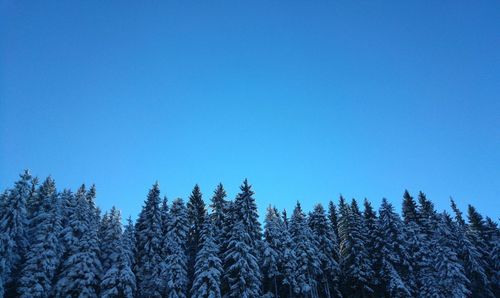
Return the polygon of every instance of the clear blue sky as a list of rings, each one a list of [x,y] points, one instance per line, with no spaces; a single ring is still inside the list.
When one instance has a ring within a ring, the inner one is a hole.
[[[172,199],[179,196],[186,199],[195,183],[199,183],[207,200],[218,182],[223,182],[231,199],[246,176],[253,185],[261,213],[269,203],[289,210],[298,199],[308,211],[316,201],[324,203],[342,193],[346,198],[371,199],[377,207],[383,196],[399,207],[405,187],[415,194],[422,189],[440,210],[447,209],[449,196],[453,196],[463,210],[471,202],[483,213],[496,218],[500,215],[500,1],[76,1],[24,1],[0,0],[0,188],[10,186],[25,167],[40,177],[52,174],[60,188],[97,183],[98,203],[105,210],[116,204],[127,215],[137,216],[151,184],[159,180],[163,194]]]

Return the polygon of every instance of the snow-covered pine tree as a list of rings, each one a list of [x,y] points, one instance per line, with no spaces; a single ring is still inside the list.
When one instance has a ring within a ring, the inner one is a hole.
[[[127,220],[127,224],[125,226],[124,231],[122,235],[122,243],[126,254],[129,267],[133,269],[135,265],[136,243],[135,229],[131,217],[129,216]]]
[[[60,220],[61,220],[59,210],[60,206],[54,180],[49,176],[39,188],[36,194],[36,206],[33,210],[30,222],[30,232],[31,244],[28,250],[21,274],[17,291],[20,297],[49,297],[52,290],[52,282],[61,257],[61,245],[59,239],[59,234],[61,229]]]
[[[160,191],[158,182],[156,182],[149,192],[143,208],[135,225],[136,245],[137,250],[136,257],[136,262],[134,270],[137,282],[137,290],[140,297],[161,297],[161,287],[164,282],[160,277],[161,249],[162,234],[161,227],[160,198]]]
[[[187,242],[187,261],[188,283],[188,289],[190,289],[192,285],[194,277],[194,268],[196,260],[196,256],[199,248],[201,235],[205,218],[206,210],[205,206],[199,186],[197,183],[194,187],[187,203],[187,215],[189,228]]]
[[[467,288],[471,293],[471,297],[476,297],[481,296],[484,289],[488,289],[488,281],[482,256],[471,240],[471,239],[475,239],[476,235],[471,232],[463,218],[462,213],[458,208],[453,199],[451,199],[451,207],[455,214],[455,224],[456,228],[452,231],[455,235],[458,242],[457,247],[457,256],[465,270],[465,274],[469,281],[470,281]]]
[[[103,257],[103,262],[107,267],[104,271],[102,280],[100,284],[100,297],[107,298],[116,298],[120,297],[133,298],[136,288],[135,276],[132,271],[130,260],[130,247],[128,247],[130,239],[123,236],[121,226],[121,218],[120,213],[114,206],[107,217],[106,230],[103,231],[102,246],[105,251],[101,254]]]
[[[26,203],[32,194],[31,174],[27,171],[20,175],[20,179],[15,183],[14,188],[10,189],[4,196],[0,218],[0,297],[4,296],[10,296],[15,295],[15,283],[29,243],[27,236],[28,221],[26,207]]]
[[[183,201],[181,198],[174,200],[170,209],[170,226],[168,230],[166,243],[169,253],[162,268],[162,277],[167,278],[164,280],[166,292],[166,297],[173,298],[181,298],[186,297],[187,293],[188,278],[187,275],[187,262],[186,247],[189,228],[189,223],[187,219],[187,210]]]
[[[338,239],[338,218],[337,209],[333,201],[329,201],[328,206],[328,216],[331,226],[332,224],[332,229],[335,234],[335,235]]]
[[[223,269],[222,267],[222,263],[218,255],[219,248],[215,240],[214,234],[216,221],[212,221],[207,217],[204,221],[204,225],[202,230],[200,246],[196,258],[194,279],[190,294],[192,298],[221,298],[221,277]]]
[[[236,289],[247,282],[249,289],[242,292],[243,295],[260,293],[261,275],[259,265],[262,248],[261,239],[261,227],[258,218],[257,208],[251,187],[246,178],[240,187],[240,191],[233,202],[228,204],[228,213],[225,217],[226,224],[225,237],[222,247],[222,258],[224,266],[223,295],[233,295],[240,290]],[[234,275],[240,270],[247,270],[248,267],[253,268],[253,259],[256,259],[256,266],[253,270],[252,276],[246,275],[247,280],[235,285]],[[245,258],[250,263],[238,269],[238,266],[235,267],[234,262],[240,262],[232,258],[238,254]],[[235,235],[235,231],[236,227],[243,229],[243,235]],[[236,241],[241,242],[241,245],[235,245]],[[258,286],[258,293],[253,289]],[[227,271],[231,268],[230,272]]]
[[[391,297],[407,297],[411,296],[411,289],[408,285],[408,281],[411,276],[412,270],[409,260],[408,249],[406,245],[404,232],[402,226],[402,222],[398,215],[394,212],[392,205],[384,198],[379,211],[379,228],[381,239],[379,248],[379,252],[381,256],[380,271],[380,275],[383,288],[385,288],[386,294]]]
[[[296,294],[305,297],[319,297],[318,290],[318,285],[316,281],[317,277],[323,274],[321,267],[321,259],[318,253],[318,244],[312,232],[307,223],[307,220],[303,212],[299,203],[297,203],[290,221],[290,231],[293,241],[295,254],[297,258],[297,262],[296,283],[297,283]]]
[[[104,275],[117,260],[121,252],[116,248],[121,246],[121,232],[122,234],[121,219],[120,212],[113,206],[110,211],[104,215],[101,221],[100,236],[100,258],[102,266],[102,271]]]
[[[288,218],[287,213],[285,208],[282,212],[282,220],[284,225],[288,230],[288,220],[289,222]]]
[[[366,233],[365,242],[367,254],[372,260],[372,267],[374,272],[373,276],[369,279],[370,286],[373,290],[375,296],[379,296],[383,295],[384,291],[381,287],[380,277],[378,273],[380,272],[380,263],[381,257],[378,251],[379,244],[380,238],[380,232],[378,226],[378,218],[375,211],[372,206],[370,202],[365,197],[364,201],[363,222]]]
[[[455,252],[455,250],[458,245],[447,222],[451,222],[447,214],[441,214],[438,221],[432,242],[433,252],[433,262],[435,269],[435,275],[434,277],[439,295],[445,297],[467,297],[471,292],[467,289],[467,285],[469,282],[465,275],[464,270]]]
[[[500,231],[497,223],[493,221],[490,217],[486,217],[485,228],[486,226],[486,240],[489,244],[490,254],[490,266],[489,278],[491,285],[492,290],[496,297],[500,296],[500,281],[499,279],[500,275],[499,256],[497,255],[499,251],[500,241]]]
[[[279,287],[279,281],[281,278],[281,274],[279,270],[280,260],[282,258],[280,249],[279,224],[279,216],[275,208],[268,206],[264,224],[264,238],[262,262],[261,268],[263,277],[263,285],[264,293],[278,297]]]
[[[224,282],[227,288],[222,297],[241,298],[247,298],[260,297],[261,293],[261,274],[259,268],[257,257],[253,248],[253,241],[245,225],[244,221],[240,218],[231,226],[224,256],[224,271],[223,276]]]
[[[210,214],[210,219],[214,225],[214,238],[216,242],[219,246],[223,243],[221,238],[223,233],[224,227],[224,221],[225,213],[227,212],[227,208],[226,193],[222,184],[220,182],[212,195],[210,207],[212,211]]]
[[[324,209],[321,204],[317,204],[314,209],[309,218],[309,225],[315,237],[315,239],[318,245],[318,256],[320,257],[322,273],[319,277],[318,282],[323,286],[319,288],[319,293],[320,297],[335,297],[340,295],[339,282],[340,269],[337,261],[338,259],[338,245],[336,236],[331,225],[328,220]]]
[[[252,191],[251,187],[248,183],[247,179],[245,179],[240,187],[240,193],[236,197],[234,201],[235,206],[234,207],[236,211],[241,219],[244,227],[250,237],[252,243],[253,249],[257,249],[258,243],[261,239],[261,227],[258,218],[257,206],[253,197],[254,192]]]
[[[352,297],[365,297],[371,295],[374,290],[368,285],[374,274],[371,261],[366,246],[366,240],[361,230],[361,220],[355,211],[354,213],[341,195],[339,202],[339,217],[338,221],[339,239],[339,256],[340,260],[339,264],[341,269],[342,279],[342,295]]]
[[[73,238],[68,240],[69,246],[64,259],[61,270],[58,275],[54,290],[54,295],[58,297],[71,297],[79,295],[86,297],[97,297],[99,278],[101,271],[101,264],[99,258],[99,252],[97,231],[96,212],[88,198],[94,195],[87,193],[83,184],[75,195],[75,206],[69,220],[69,226],[65,228],[64,234],[66,238]]]
[[[472,294],[479,295],[482,297],[494,297],[494,295],[491,280],[493,269],[493,261],[490,254],[493,249],[487,239],[485,223],[483,218],[472,205],[468,205],[468,227],[467,236],[478,252],[481,260],[481,264],[487,279],[485,284],[480,288],[473,284]],[[479,284],[483,283],[480,280]],[[473,280],[474,283],[477,280]]]
[[[419,221],[419,217],[417,209],[417,204],[414,199],[409,193],[406,189],[403,195],[402,212],[403,218],[405,223],[413,222],[418,223]]]
[[[427,238],[431,238],[435,230],[438,223],[438,219],[437,214],[434,208],[434,204],[429,200],[428,200],[426,196],[423,192],[419,192],[418,200],[419,204],[417,208],[417,223],[419,224],[423,234],[427,236]]]

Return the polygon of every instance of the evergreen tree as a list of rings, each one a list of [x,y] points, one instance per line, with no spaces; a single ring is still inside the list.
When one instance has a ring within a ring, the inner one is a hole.
[[[188,240],[187,245],[187,253],[188,261],[187,265],[188,271],[188,289],[190,289],[192,285],[194,274],[194,268],[197,254],[200,243],[201,234],[203,226],[206,213],[205,204],[202,198],[202,194],[198,185],[196,184],[194,187],[187,204],[187,216],[189,224]]]
[[[130,268],[134,268],[135,264],[136,245],[136,241],[135,230],[131,217],[130,216],[127,220],[127,224],[124,229],[124,231],[122,235],[122,241],[125,253],[126,253],[127,257],[127,261]]]
[[[392,206],[384,197],[379,213],[379,226],[381,238],[379,250],[382,259],[380,264],[381,276],[381,282],[387,293],[390,297],[407,297],[411,296],[411,289],[408,285],[408,281],[411,275],[411,267],[407,248],[405,245],[405,239],[402,227],[402,223],[399,217],[394,211]]]
[[[109,214],[107,212],[101,221],[100,252],[100,258],[102,266],[102,272],[105,274],[111,267],[115,263],[116,263],[121,252],[117,251],[117,247],[121,247],[121,232],[122,234],[121,219],[120,212],[113,206]]]
[[[240,193],[236,197],[234,201],[235,206],[234,207],[239,217],[242,221],[244,229],[245,229],[250,237],[252,244],[253,248],[256,248],[257,242],[261,240],[261,227],[258,218],[257,206],[253,197],[254,192],[252,191],[251,187],[248,183],[246,178],[240,188]]]
[[[436,282],[438,292],[440,296],[447,297],[467,297],[471,292],[466,288],[469,281],[466,277],[462,266],[459,261],[454,249],[456,249],[457,243],[453,243],[454,239],[452,232],[446,222],[447,214],[443,214],[438,222],[433,241],[435,274],[434,278]]]
[[[473,206],[469,205],[468,208],[468,229],[467,234],[470,240],[477,250],[480,258],[482,267],[486,276],[486,280],[482,281],[478,275],[478,279],[473,279],[473,293],[481,296],[482,297],[494,297],[494,295],[491,280],[493,269],[493,260],[490,255],[490,253],[493,249],[487,239],[485,223],[482,216],[476,210]],[[474,284],[477,280],[479,284]]]
[[[100,296],[105,298],[118,297],[125,297],[130,298],[134,297],[136,286],[135,276],[132,271],[130,260],[130,247],[128,247],[130,240],[122,235],[121,222],[121,217],[119,212],[114,206],[108,216],[106,231],[105,229],[102,243],[105,248],[103,262],[107,267],[104,272],[102,280],[100,284]]]
[[[335,204],[332,202],[334,201],[329,201],[328,208],[328,217],[332,226],[333,232],[334,232],[336,237],[338,237],[338,221],[337,210]]]
[[[316,278],[323,274],[321,267],[321,259],[318,255],[318,244],[311,230],[308,225],[304,214],[299,203],[297,203],[290,221],[290,231],[293,241],[295,254],[297,258],[297,262],[296,281],[297,285],[296,292],[299,296],[319,297],[317,286]]]
[[[215,241],[214,234],[216,225],[216,221],[212,221],[207,219],[204,220],[204,224],[201,236],[200,248],[197,254],[196,258],[194,280],[191,290],[191,298],[221,298],[221,291],[220,287],[221,283],[222,267],[222,263],[218,255],[219,248]]]
[[[169,253],[165,261],[165,265],[162,269],[162,276],[166,276],[166,293],[169,298],[186,297],[187,293],[188,278],[187,275],[187,263],[186,246],[189,229],[189,223],[187,219],[187,212],[186,207],[182,199],[177,199],[173,201],[170,211],[170,226],[167,236],[168,240],[167,244]]]
[[[340,266],[342,274],[343,295],[351,297],[365,297],[373,294],[373,289],[369,286],[369,282],[372,278],[374,274],[371,261],[366,248],[366,240],[360,228],[360,219],[355,211],[354,213],[341,195],[339,202],[339,209],[340,215],[338,223],[339,237],[340,242],[339,249]]]
[[[160,198],[160,191],[158,182],[156,182],[150,190],[144,206],[135,225],[136,243],[137,250],[135,267],[134,271],[136,276],[138,297],[161,297],[161,291],[163,282],[160,277],[161,247],[161,227]]]
[[[270,293],[276,297],[278,297],[279,286],[278,283],[281,276],[279,269],[279,263],[282,256],[280,255],[281,251],[279,249],[280,244],[278,243],[279,239],[279,231],[276,230],[279,228],[279,217],[275,208],[269,206],[267,209],[267,213],[265,218],[264,237],[264,246],[262,259],[263,259],[262,269],[263,277],[263,283],[264,293]]]
[[[15,288],[15,283],[29,243],[27,236],[28,219],[27,218],[26,203],[32,194],[31,182],[32,178],[31,174],[26,170],[15,184],[13,189],[8,190],[4,195],[4,200],[0,216],[0,297],[2,297],[5,291],[6,295],[13,295]]]
[[[319,204],[314,207],[314,210],[311,214],[309,220],[309,224],[318,245],[318,252],[321,262],[321,269],[323,273],[320,276],[319,282],[324,286],[319,291],[321,297],[332,297],[340,295],[338,283],[339,283],[340,268],[337,261],[338,259],[337,240],[331,224],[329,224],[323,205]]]
[[[287,229],[288,227],[288,218],[286,210],[284,209],[282,213],[282,219],[284,224]]]
[[[217,244],[220,245],[222,244],[222,239],[221,239],[224,228],[225,213],[227,212],[227,206],[228,204],[226,200],[226,193],[224,189],[222,184],[219,184],[215,190],[213,195],[211,201],[210,207],[212,211],[210,215],[210,219],[214,225],[214,238]]]
[[[405,223],[413,222],[418,223],[419,221],[417,209],[417,204],[414,199],[409,193],[406,189],[403,196],[402,212],[403,218]]]
[[[378,219],[375,211],[370,203],[365,197],[364,204],[363,219],[363,223],[365,227],[366,232],[365,243],[366,250],[372,261],[372,268],[375,274],[369,279],[370,287],[373,289],[375,296],[382,295],[383,291],[381,288],[381,283],[379,274],[380,270],[380,263],[381,257],[378,251],[379,244],[380,238],[380,233],[378,225]]]
[[[223,297],[246,298],[259,297],[261,293],[261,277],[257,258],[255,252],[252,248],[253,242],[243,219],[235,220],[235,224],[231,227],[227,246],[224,258],[224,273],[223,277],[227,286],[227,291],[224,292]]]
[[[58,238],[61,227],[60,223],[59,202],[54,180],[49,176],[41,186],[36,195],[37,207],[33,209],[33,214],[30,222],[31,238],[31,242],[21,274],[18,291],[19,297],[49,297],[52,290],[52,281],[60,261],[61,254],[60,243]]]
[[[68,250],[65,255],[64,261],[62,265],[62,270],[59,274],[55,287],[55,296],[62,297],[74,297],[78,295],[88,297],[96,297],[98,292],[99,278],[101,271],[101,264],[99,258],[99,252],[97,230],[96,216],[96,211],[91,204],[89,197],[93,197],[93,193],[89,196],[83,184],[78,190],[75,196],[75,207],[70,217],[65,237],[70,237]]]

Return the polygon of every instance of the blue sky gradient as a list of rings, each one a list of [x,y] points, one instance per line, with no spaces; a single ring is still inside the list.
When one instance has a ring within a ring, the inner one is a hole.
[[[405,187],[414,195],[422,189],[440,210],[448,209],[450,195],[464,211],[468,202],[496,220],[500,214],[500,1],[107,1],[0,1],[0,188],[9,187],[24,167],[41,177],[51,174],[60,188],[97,183],[98,205],[105,210],[116,204],[125,216],[138,214],[151,184],[159,180],[163,195],[187,198],[194,184],[198,182],[207,201],[218,182],[223,183],[232,199],[245,176],[253,184],[261,214],[270,203],[290,210],[298,199],[307,211],[317,202],[326,203],[342,194],[348,198],[368,198],[377,206],[385,196],[399,208]]]

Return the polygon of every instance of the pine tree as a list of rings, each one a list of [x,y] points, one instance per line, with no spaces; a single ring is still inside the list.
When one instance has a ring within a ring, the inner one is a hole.
[[[54,180],[49,176],[37,191],[36,200],[37,207],[33,209],[33,214],[30,223],[31,245],[27,253],[26,258],[21,274],[18,291],[19,297],[49,297],[52,290],[52,281],[60,261],[61,253],[61,246],[58,238],[61,227],[60,223],[59,202]]]
[[[365,243],[367,254],[371,258],[372,262],[372,268],[374,272],[373,276],[369,280],[370,287],[374,290],[374,296],[383,295],[383,289],[381,289],[381,283],[379,274],[380,270],[380,263],[381,257],[378,251],[379,244],[380,238],[380,233],[378,225],[378,218],[375,211],[372,206],[370,202],[365,197],[364,203],[363,220],[363,224],[365,227],[366,232]]]
[[[111,267],[115,263],[116,263],[121,252],[117,251],[117,247],[121,247],[121,232],[122,234],[121,219],[120,212],[113,206],[109,214],[107,212],[101,221],[101,225],[100,248],[100,258],[102,266],[102,272],[105,274]]]
[[[124,231],[122,235],[122,242],[124,249],[125,252],[127,256],[127,261],[130,267],[130,268],[134,268],[135,262],[135,255],[137,250],[136,247],[136,243],[135,228],[132,221],[131,217],[130,216],[127,220],[127,224],[125,226]]]
[[[467,297],[471,292],[466,288],[469,281],[466,277],[462,266],[460,263],[455,251],[457,243],[453,243],[454,239],[453,235],[447,224],[447,214],[443,214],[438,222],[432,244],[434,255],[435,279],[438,291],[440,296],[449,297]]]
[[[222,244],[222,239],[221,239],[224,228],[225,214],[227,211],[227,206],[228,204],[226,200],[226,193],[224,189],[222,184],[219,184],[215,190],[213,195],[211,201],[210,207],[212,211],[210,215],[210,219],[214,225],[214,238],[217,244],[220,245]]]
[[[253,249],[252,250],[253,241],[245,225],[244,220],[240,219],[235,221],[234,225],[231,227],[226,251],[224,257],[224,273],[223,277],[227,286],[227,290],[222,297],[245,298],[259,297],[261,293],[261,277],[257,258]]]
[[[97,230],[96,216],[96,211],[91,204],[89,197],[93,197],[93,194],[90,195],[86,192],[84,184],[78,190],[75,196],[75,207],[69,221],[69,226],[66,228],[65,237],[70,237],[68,250],[65,255],[64,261],[62,265],[62,270],[59,274],[55,287],[55,296],[64,297],[81,295],[87,297],[96,297],[98,290],[98,283],[101,272],[101,264],[99,260],[99,252]]]
[[[417,209],[417,205],[414,199],[409,193],[406,189],[403,196],[402,212],[403,218],[405,223],[413,222],[418,223],[419,219]]]
[[[187,293],[188,278],[187,275],[187,262],[186,247],[189,228],[189,223],[187,219],[187,212],[186,207],[182,199],[177,199],[173,201],[170,211],[170,226],[167,236],[168,240],[167,244],[169,253],[165,261],[165,264],[162,269],[162,276],[165,276],[166,280],[166,293],[169,298],[186,297]]]
[[[338,237],[338,221],[337,210],[335,205],[333,201],[329,201],[328,208],[328,217],[332,226],[333,232],[334,232],[336,237]]]
[[[317,285],[316,278],[323,274],[321,267],[321,260],[318,254],[318,244],[312,232],[307,223],[307,221],[299,203],[297,203],[290,221],[290,231],[293,241],[295,254],[297,258],[297,266],[296,279],[297,285],[296,294],[303,296],[318,297]]]
[[[31,182],[32,178],[31,174],[26,170],[15,184],[14,188],[9,190],[4,196],[3,206],[0,216],[0,298],[4,293],[5,290],[6,295],[13,295],[15,288],[15,283],[29,243],[27,236],[28,219],[27,218],[26,203],[32,194]]]
[[[155,183],[149,193],[135,226],[136,242],[137,251],[135,268],[134,270],[137,282],[137,289],[140,297],[161,297],[161,291],[163,282],[160,278],[161,246],[161,227],[160,198],[160,193],[159,184]]]
[[[483,218],[476,210],[473,206],[469,205],[468,208],[468,229],[467,234],[471,242],[476,248],[480,258],[482,267],[486,276],[486,280],[482,280],[478,275],[478,279],[472,279],[473,287],[472,291],[473,295],[478,295],[482,297],[494,297],[493,290],[491,286],[491,273],[493,270],[493,261],[489,253],[494,249],[490,246],[487,240],[485,224]],[[479,282],[476,285],[475,282]]]
[[[201,238],[200,248],[196,256],[195,271],[193,285],[191,289],[191,298],[221,298],[221,277],[223,269],[222,267],[222,263],[218,255],[219,248],[215,241],[214,233],[216,225],[215,226],[216,221],[212,221],[207,218],[205,218]]]
[[[387,294],[392,297],[407,297],[411,296],[411,289],[408,285],[408,281],[411,275],[411,265],[409,261],[408,249],[405,244],[405,237],[403,233],[401,218],[394,212],[392,205],[384,198],[379,212],[379,226],[381,238],[379,251],[382,258],[381,263],[381,280],[385,289]]]
[[[202,198],[202,194],[198,185],[196,184],[194,187],[187,204],[187,216],[189,224],[188,240],[187,245],[187,253],[188,261],[187,265],[188,271],[188,289],[190,289],[192,285],[194,274],[194,268],[197,254],[200,243],[201,233],[203,227],[206,211],[204,202]]]
[[[251,188],[246,178],[240,188],[240,192],[237,196],[234,201],[235,206],[234,207],[240,219],[242,219],[244,228],[246,230],[250,237],[253,247],[256,248],[257,242],[261,240],[261,227],[258,218],[257,206],[253,197],[254,193]]]
[[[105,256],[103,260],[108,266],[104,273],[100,286],[100,296],[105,298],[118,297],[125,297],[130,298],[134,297],[136,286],[135,276],[132,271],[130,260],[130,235],[122,234],[121,223],[121,217],[119,212],[114,206],[108,216],[107,228],[102,239],[105,249]],[[129,231],[132,229],[129,225]]]
[[[275,208],[269,206],[267,209],[267,213],[265,218],[264,237],[264,246],[262,259],[263,261],[261,268],[262,268],[264,293],[268,293],[278,298],[279,285],[278,285],[281,274],[279,270],[279,262],[282,257],[278,241],[280,241],[278,227],[279,229],[279,217]]]
[[[341,195],[339,202],[339,211],[340,215],[338,223],[339,235],[339,250],[340,266],[342,274],[343,295],[353,297],[365,297],[373,293],[373,289],[368,285],[374,274],[371,261],[366,248],[366,241],[365,237],[360,229],[360,219],[356,213],[352,211],[350,206],[346,204],[344,199]]]
[[[320,276],[319,282],[324,285],[320,291],[320,297],[333,297],[339,295],[339,285],[338,287],[340,271],[338,261],[338,255],[337,240],[332,227],[329,223],[324,209],[322,205],[319,204],[314,207],[314,211],[311,214],[309,220],[309,224],[318,245],[318,253],[321,263],[321,269],[322,273]]]

